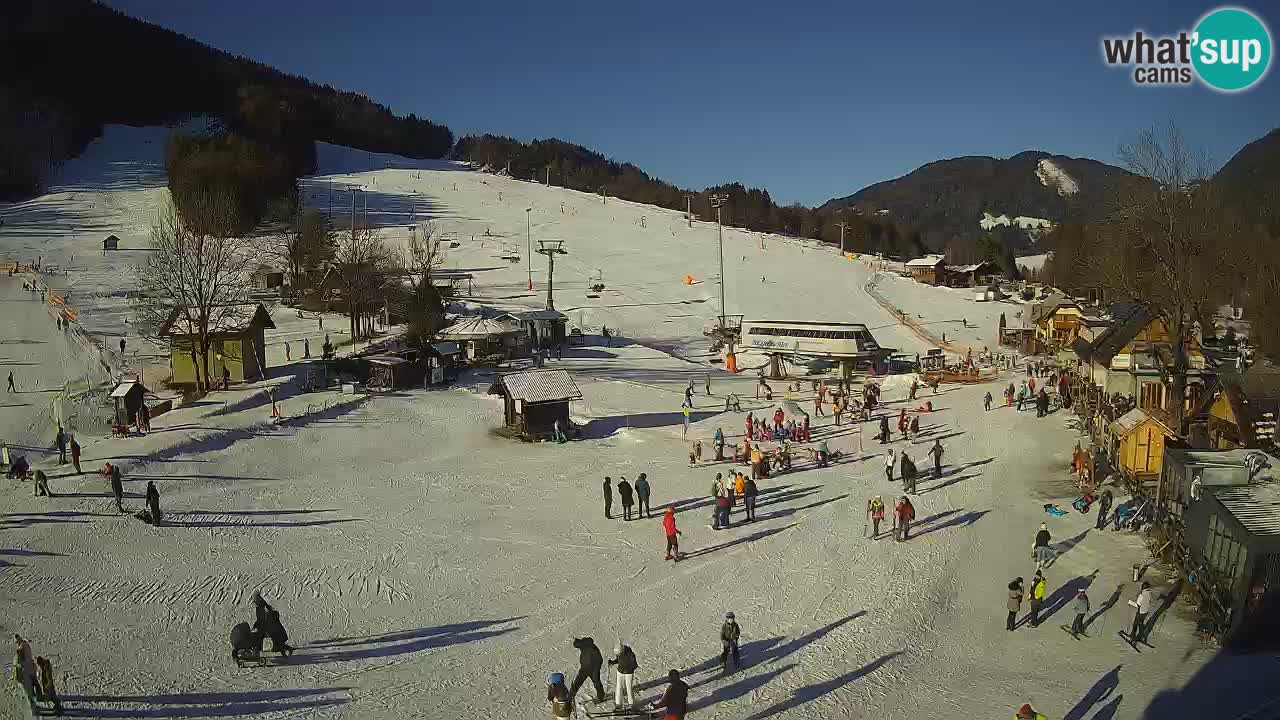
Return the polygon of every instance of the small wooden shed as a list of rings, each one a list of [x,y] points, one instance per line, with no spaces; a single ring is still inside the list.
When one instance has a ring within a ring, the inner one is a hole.
[[[122,382],[111,392],[110,396],[114,403],[114,414],[115,424],[126,426],[134,424],[138,413],[143,404],[145,395],[149,392],[138,380],[127,380]]]
[[[506,427],[516,432],[523,438],[530,441],[552,438],[555,425],[558,421],[561,431],[567,433],[570,426],[569,401],[581,399],[581,394],[570,374],[566,370],[555,369],[517,372],[501,375],[488,392],[504,397],[504,420]]]
[[[1113,422],[1109,428],[1112,438],[1112,455],[1116,460],[1118,471],[1129,480],[1136,483],[1156,483],[1160,475],[1166,442],[1178,438],[1177,434],[1145,410],[1135,408]]]
[[[104,255],[106,251],[113,251],[118,250],[119,238],[113,234],[103,240],[103,247]]]
[[[267,367],[265,353],[265,329],[276,329],[268,310],[260,303],[242,303],[238,304],[214,306],[210,313],[209,334],[212,341],[209,360],[210,379],[216,383],[223,379],[225,370],[231,381],[240,382],[265,378]],[[199,369],[192,361],[191,348],[198,343],[197,328],[191,326],[181,308],[175,308],[158,330],[159,337],[168,337],[173,384],[194,385]]]
[[[370,365],[367,386],[370,390],[390,390],[404,387],[406,376],[405,370],[407,361],[403,358],[391,355],[373,355],[362,359]]]

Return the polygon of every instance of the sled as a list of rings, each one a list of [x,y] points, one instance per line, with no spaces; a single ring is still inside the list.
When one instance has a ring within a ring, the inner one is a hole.
[[[1053,503],[1042,505],[1045,512],[1056,517],[1060,517],[1068,514],[1067,511],[1063,510]]]

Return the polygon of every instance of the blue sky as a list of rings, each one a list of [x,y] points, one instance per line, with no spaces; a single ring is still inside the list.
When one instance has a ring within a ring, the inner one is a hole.
[[[689,188],[732,180],[767,188],[779,202],[817,204],[941,158],[975,154],[1007,156],[1029,148],[1115,163],[1117,147],[1141,128],[1173,120],[1219,163],[1280,123],[1280,73],[1275,70],[1249,92],[1225,96],[1200,87],[1135,88],[1128,71],[1103,66],[1101,36],[1188,30],[1215,3],[1172,1],[1157,3],[904,2],[612,2],[384,0],[109,0],[113,7],[219,47],[335,87],[361,92],[401,113],[413,112],[447,124],[459,135],[489,131],[523,139],[553,136],[582,144]],[[1280,36],[1279,11],[1260,14]]]

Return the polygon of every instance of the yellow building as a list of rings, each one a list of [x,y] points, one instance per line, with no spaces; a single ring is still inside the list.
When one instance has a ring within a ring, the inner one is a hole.
[[[1035,306],[1032,311],[1032,323],[1036,332],[1036,344],[1038,352],[1054,352],[1071,348],[1081,331],[1083,314],[1081,307],[1076,302],[1059,295],[1050,298],[1044,302]]]
[[[266,378],[265,329],[276,327],[263,304],[253,303],[238,304],[217,306],[212,309],[209,325],[210,330],[209,377],[215,385],[227,378],[234,383]],[[169,339],[172,376],[171,383],[179,385],[195,385],[197,381],[197,368],[192,359],[192,348],[198,345],[198,335],[192,327],[182,308],[175,308],[159,330],[158,335]]]
[[[1260,448],[1268,449],[1274,447],[1277,418],[1280,414],[1280,369],[1263,360],[1241,373],[1224,374],[1219,377],[1215,388],[1205,396],[1205,438],[1212,449]]]
[[[1135,408],[1112,423],[1109,428],[1112,440],[1112,455],[1115,459],[1118,471],[1128,480],[1140,483],[1156,483],[1160,475],[1166,441],[1177,438],[1177,434],[1144,410]]]

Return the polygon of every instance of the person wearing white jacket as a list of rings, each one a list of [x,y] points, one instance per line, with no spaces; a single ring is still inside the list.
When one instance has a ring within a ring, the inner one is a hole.
[[[885,463],[885,470],[887,479],[889,482],[893,482],[893,472],[896,459],[894,448],[889,448],[886,452],[884,461]]]
[[[1153,599],[1153,594],[1148,583],[1144,581],[1136,598],[1129,603],[1135,608],[1135,615],[1131,626],[1130,637],[1134,642],[1145,642],[1146,636],[1149,629],[1146,625],[1146,621],[1149,615]]]

